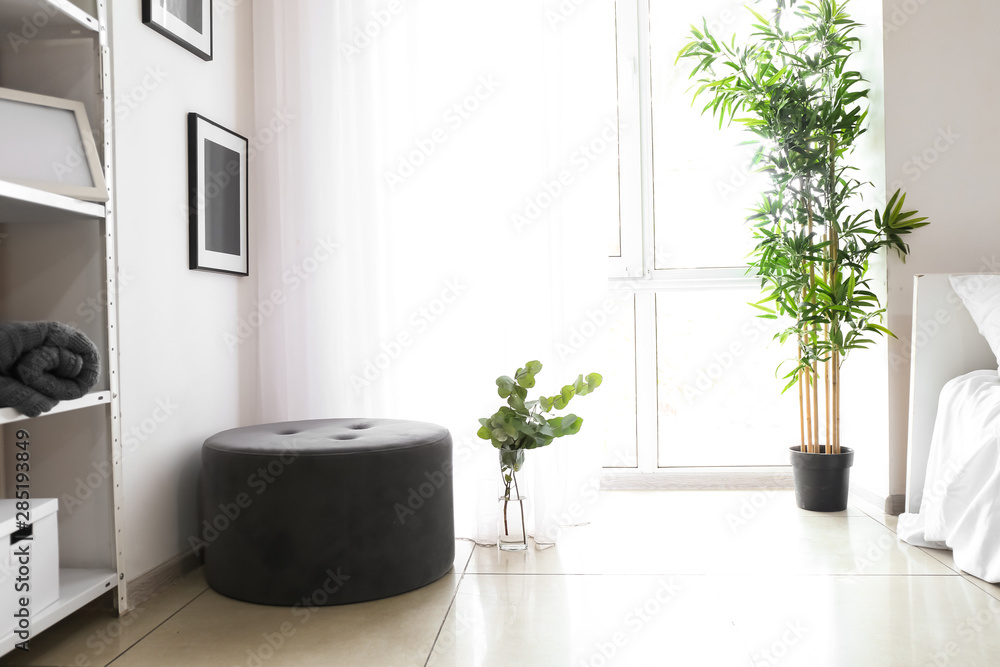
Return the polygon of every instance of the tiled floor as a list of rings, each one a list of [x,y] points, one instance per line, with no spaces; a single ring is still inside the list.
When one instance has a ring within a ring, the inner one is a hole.
[[[743,667],[779,665],[833,667],[994,667],[1000,664],[1000,588],[957,572],[948,553],[914,548],[896,541],[893,518],[872,517],[853,507],[835,516],[798,511],[791,492],[737,492],[603,491],[592,524],[566,530],[557,548],[508,554],[459,541],[454,571],[428,587],[395,598],[310,612],[236,602],[209,591],[199,570],[120,619],[101,612],[81,612],[35,639],[30,654],[10,654],[0,664],[112,666],[408,666],[601,667],[606,665]]]

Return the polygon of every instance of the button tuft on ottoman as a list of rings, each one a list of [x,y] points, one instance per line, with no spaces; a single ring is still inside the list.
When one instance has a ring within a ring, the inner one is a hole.
[[[222,595],[259,604],[315,606],[343,604],[373,600],[406,592],[436,581],[451,569],[455,554],[452,473],[452,439],[446,428],[423,422],[377,419],[331,419],[268,424],[227,430],[206,439],[202,451],[202,511],[206,529],[205,570],[209,585]]]

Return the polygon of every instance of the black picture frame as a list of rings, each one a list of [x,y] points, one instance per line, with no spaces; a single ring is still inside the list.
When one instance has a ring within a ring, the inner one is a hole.
[[[189,269],[249,276],[249,244],[248,177],[249,143],[246,138],[196,113],[188,113],[188,159]]]
[[[213,60],[214,36],[214,0],[142,0],[142,20],[144,24],[206,61]]]

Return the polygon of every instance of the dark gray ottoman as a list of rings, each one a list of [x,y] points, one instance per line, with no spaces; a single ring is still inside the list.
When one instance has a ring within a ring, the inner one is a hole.
[[[205,528],[216,528],[205,540],[205,570],[209,586],[225,596],[261,604],[315,606],[343,604],[377,599],[413,590],[441,578],[453,565],[455,548],[452,475],[452,439],[446,428],[423,422],[373,419],[332,419],[269,424],[228,430],[210,437],[203,445],[202,509]]]

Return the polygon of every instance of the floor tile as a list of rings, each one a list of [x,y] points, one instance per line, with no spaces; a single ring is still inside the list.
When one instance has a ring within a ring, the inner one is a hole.
[[[930,556],[934,558],[957,574],[961,574],[961,570],[956,565],[952,556],[952,552],[949,550],[936,549],[921,547],[921,550]]]
[[[111,610],[82,610],[78,612],[32,639],[30,652],[14,651],[0,659],[0,665],[29,665],[51,667],[60,667],[66,665],[90,667],[106,665],[207,589],[203,573],[200,569],[186,575],[176,583],[119,617]]]
[[[896,529],[898,522],[898,516],[886,513],[879,510],[874,506],[859,499],[856,506],[861,512],[892,531],[896,533]]]
[[[477,547],[466,573],[615,574],[738,574],[782,573],[803,574],[956,574],[926,553],[901,541],[890,531],[866,515],[817,516],[796,509],[791,493],[779,492],[748,505],[736,494],[722,501],[719,493],[663,492],[603,492],[589,525],[564,529],[557,548],[524,552],[498,552],[496,548]]]
[[[463,579],[428,665],[434,667],[597,667],[605,665],[641,666],[662,665],[749,667],[752,663],[718,601],[711,594],[702,577],[636,576],[535,576],[467,575]]]
[[[454,572],[460,574],[464,572],[468,564],[475,546],[474,542],[470,540],[458,539],[456,542],[456,552],[454,564]]]
[[[962,576],[979,588],[994,597],[1000,599],[1000,584],[990,583],[976,577],[963,572],[955,563],[953,556],[952,551],[947,549],[935,549],[922,547],[921,550],[947,567],[954,572]],[[886,515],[886,525],[895,532],[899,517]]]
[[[955,563],[952,551],[945,549],[940,549],[922,548],[926,553],[931,556],[957,573],[961,573],[966,579],[995,598],[1000,599],[1000,584],[990,583],[971,575],[962,572]]]
[[[814,665],[884,667],[921,667],[928,665],[960,667],[994,667],[1000,663],[1000,603],[961,577],[914,576],[910,577],[888,576],[838,577],[795,576],[716,579],[722,597],[740,635],[757,665]]]
[[[252,665],[308,667],[391,665],[400,667],[421,666],[425,663],[454,594],[460,575],[452,573],[431,585],[399,596],[353,605],[293,608],[258,605],[232,600],[209,590],[112,663],[113,667],[152,667],[182,665],[186,667],[215,667],[221,665]]]
[[[682,491],[647,490],[643,492],[607,490],[600,492],[599,502],[610,509],[627,508],[638,510],[645,509],[638,514],[647,518],[657,513],[675,514],[680,512],[693,513],[702,518],[714,521],[719,520],[732,521],[738,518],[752,518],[771,515],[784,517],[795,516],[818,518],[834,518],[848,516],[867,516],[865,512],[851,505],[843,512],[814,512],[801,509],[796,506],[794,490],[769,489],[765,490],[732,490]]]

